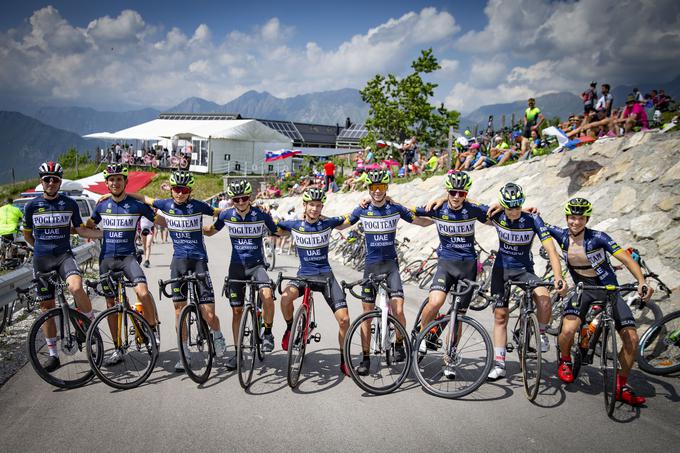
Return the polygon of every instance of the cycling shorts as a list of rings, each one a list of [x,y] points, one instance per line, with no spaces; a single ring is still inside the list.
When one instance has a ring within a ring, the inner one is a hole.
[[[496,299],[495,308],[508,308],[509,304],[509,300],[505,296],[505,283],[510,280],[528,283],[541,282],[542,280],[533,273],[533,268],[505,268],[500,265],[498,260],[496,260],[492,269],[491,286],[491,294]]]
[[[239,280],[248,280],[254,277],[258,281],[268,281],[271,283],[258,285],[258,290],[266,287],[273,288],[273,284],[266,271],[264,265],[260,264],[250,267],[246,267],[238,263],[230,263],[228,277]],[[231,307],[242,307],[244,303],[246,284],[244,283],[230,283],[227,294]]]
[[[318,275],[309,277],[304,275],[305,278],[313,278],[314,280],[318,280],[318,283],[314,282],[310,285],[310,290],[313,291],[320,292],[324,297],[327,303],[334,313],[340,309],[347,308],[347,305],[345,295],[332,272],[322,273]],[[307,285],[307,282],[300,280],[291,280],[289,286],[295,287],[301,296]],[[327,278],[330,278],[331,287],[330,288],[330,298],[327,297],[325,288]]]
[[[475,282],[477,275],[477,260],[452,260],[439,258],[436,270],[431,284],[430,291],[441,291],[448,294],[453,285],[458,283],[460,279],[467,279]],[[468,308],[472,298],[473,290],[460,298],[459,305],[459,310],[464,312]]]
[[[404,295],[398,264],[396,260],[387,260],[374,263],[366,264],[364,271],[363,278],[367,277],[371,274],[376,275],[387,274],[387,285],[389,288],[388,294],[389,298],[393,298],[398,297],[403,299]],[[370,285],[362,286],[362,301],[365,303],[375,303],[376,295],[376,288]]]
[[[48,255],[34,256],[33,261],[34,277],[36,273],[45,273],[57,270],[60,276],[64,281],[72,275],[82,275],[71,251],[56,256]],[[37,295],[36,300],[40,302],[55,299],[55,289],[54,285],[45,281],[37,286]]]
[[[138,261],[136,256],[127,255],[129,256],[108,257],[101,259],[99,265],[99,274],[102,275],[110,271],[115,272],[122,271],[127,279],[134,284],[147,283],[145,275]],[[109,284],[105,283],[101,285],[106,298],[111,298],[115,297],[114,288],[109,288]]]
[[[188,271],[192,271],[197,274],[202,273],[206,274],[205,280],[199,281],[198,286],[199,304],[214,303],[214,292],[212,282],[209,275],[208,264],[206,260],[186,258],[179,258],[173,257],[171,263],[171,278],[177,278],[186,275]],[[171,287],[172,289],[172,298],[173,302],[180,302],[187,301],[188,297],[187,284],[173,283]]]
[[[600,302],[604,304],[606,300],[606,291],[602,290],[586,290],[582,294],[580,305],[575,292],[565,302],[563,312],[563,316],[570,315],[574,315],[580,318],[582,322],[585,322],[586,316],[591,305],[596,302]],[[614,308],[613,315],[615,322],[615,328],[618,330],[628,327],[636,328],[636,323],[632,311],[618,292],[617,298]],[[575,277],[575,284],[582,282],[587,286],[602,286],[597,278]]]

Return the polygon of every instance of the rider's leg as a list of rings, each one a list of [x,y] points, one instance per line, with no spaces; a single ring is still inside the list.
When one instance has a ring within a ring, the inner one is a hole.
[[[215,312],[215,306],[214,302],[209,302],[207,303],[202,303],[199,305],[203,319],[204,319],[212,331],[219,332],[220,330],[220,321],[218,317]]]
[[[78,274],[72,274],[65,279],[68,286],[69,292],[73,295],[76,305],[84,315],[91,319],[93,318],[91,300],[85,291],[82,284],[82,277]]]
[[[280,304],[283,317],[287,325],[287,330],[290,330],[293,320],[294,310],[294,306],[293,302],[298,298],[300,293],[299,289],[296,286],[290,285],[285,288],[285,289],[282,295],[281,302]]]
[[[561,358],[566,361],[571,361],[571,349],[574,342],[575,335],[577,332],[581,324],[581,320],[578,316],[571,314],[563,316],[561,330],[558,338],[558,342],[560,350]]]
[[[428,324],[434,320],[435,316],[443,306],[446,299],[446,292],[439,290],[431,290],[429,294],[429,299],[427,305],[423,309],[421,316],[420,328],[421,332]]]
[[[151,294],[146,283],[138,283],[134,288],[137,297],[142,304],[143,308],[143,315],[144,319],[148,322],[151,328],[155,328],[157,319],[156,321],[155,305]]]
[[[240,324],[243,312],[243,305],[239,306],[232,306],[232,329],[234,341],[234,344],[238,345],[238,337],[240,326]]]
[[[542,334],[545,332],[547,325],[550,321],[551,311],[550,295],[548,289],[544,287],[539,287],[534,290],[533,295],[534,300],[536,304],[537,310],[537,317],[539,322],[541,333]]]
[[[349,316],[347,308],[339,308],[334,314],[339,326],[338,336],[339,346],[341,353],[344,349],[344,342],[345,338],[349,325]]]

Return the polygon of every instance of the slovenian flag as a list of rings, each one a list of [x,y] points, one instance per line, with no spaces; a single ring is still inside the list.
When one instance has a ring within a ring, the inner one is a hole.
[[[281,150],[270,151],[266,151],[265,158],[265,162],[269,162],[273,161],[280,160],[295,156],[302,153],[301,150],[279,149]]]

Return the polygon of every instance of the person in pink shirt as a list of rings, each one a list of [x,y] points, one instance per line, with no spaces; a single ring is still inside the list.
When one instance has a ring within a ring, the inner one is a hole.
[[[644,108],[640,103],[636,101],[635,96],[631,94],[627,97],[626,106],[623,110],[618,120],[624,124],[624,129],[626,133],[630,132],[636,126],[641,126],[643,130],[648,128],[648,119]]]

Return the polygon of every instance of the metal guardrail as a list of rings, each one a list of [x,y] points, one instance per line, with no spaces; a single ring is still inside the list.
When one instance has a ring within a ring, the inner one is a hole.
[[[16,289],[27,286],[33,278],[33,269],[31,263],[0,276],[0,306],[1,308],[17,298]],[[90,259],[94,259],[98,257],[100,252],[100,247],[98,241],[84,243],[72,249],[77,263],[80,264]]]

